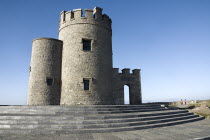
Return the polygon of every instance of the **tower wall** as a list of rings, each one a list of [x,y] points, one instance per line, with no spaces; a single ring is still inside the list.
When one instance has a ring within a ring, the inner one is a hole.
[[[62,85],[61,100],[61,104],[73,105],[80,104],[90,105],[95,104],[113,104],[112,89],[112,39],[111,20],[106,14],[102,15],[102,9],[97,7],[92,10],[88,9],[85,10],[85,15],[86,16],[82,17],[82,9],[74,9],[76,10],[65,12],[64,10],[61,14],[59,34],[59,39],[63,41],[62,73]],[[91,40],[91,51],[87,51],[83,50],[83,39]],[[84,78],[89,79],[90,81],[90,90],[84,90]]]
[[[113,68],[113,92],[115,104],[123,105],[124,103],[124,85],[127,85],[129,88],[129,90],[130,104],[133,105],[141,104],[142,103],[141,88],[141,84],[140,69],[134,69],[131,74],[130,71],[131,70],[127,68],[122,70],[122,73],[119,73],[119,69],[117,68]]]
[[[56,39],[46,38],[40,38],[33,40],[32,51],[32,53],[30,71],[29,85],[28,98],[28,105],[58,105],[60,104],[61,82],[61,71],[62,49],[62,45],[63,45],[62,41]]]

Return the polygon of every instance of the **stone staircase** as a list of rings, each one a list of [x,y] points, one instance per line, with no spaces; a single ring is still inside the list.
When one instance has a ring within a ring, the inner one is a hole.
[[[146,104],[141,105],[109,105],[87,106],[0,106],[0,134],[31,134],[29,133],[38,134],[57,134],[80,133],[91,133],[112,132],[127,131],[145,129],[158,127],[169,126],[202,120],[204,118],[189,112],[186,110],[172,110],[166,109],[157,104],[152,105]]]

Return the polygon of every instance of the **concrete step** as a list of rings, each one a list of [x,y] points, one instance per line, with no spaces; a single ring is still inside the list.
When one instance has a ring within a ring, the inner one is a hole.
[[[76,129],[9,129],[11,128],[4,129],[0,129],[0,134],[68,134],[91,133],[100,133],[115,132],[126,131],[137,130],[153,128],[160,127],[176,125],[186,123],[197,121],[204,119],[203,117],[195,117],[197,118],[192,118],[184,120],[174,121],[159,123],[146,125],[130,126],[126,127],[122,127],[112,128],[114,127],[108,128],[86,129],[82,128]]]

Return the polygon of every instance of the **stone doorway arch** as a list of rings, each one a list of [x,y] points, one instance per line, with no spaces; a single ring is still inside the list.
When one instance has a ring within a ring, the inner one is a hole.
[[[126,104],[130,105],[130,89],[129,85],[124,85],[124,104]]]

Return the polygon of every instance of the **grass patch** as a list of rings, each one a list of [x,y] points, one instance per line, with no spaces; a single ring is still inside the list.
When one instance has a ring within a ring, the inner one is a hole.
[[[210,107],[210,100],[207,101],[207,106]]]
[[[205,100],[201,101],[197,101],[199,102],[196,104],[200,105],[204,103],[208,106],[206,107],[210,107],[210,100]]]
[[[193,103],[195,104],[190,104],[190,106],[199,107],[202,105],[199,103]]]
[[[206,118],[210,118],[210,114],[202,113],[196,112],[192,112],[202,116]]]

